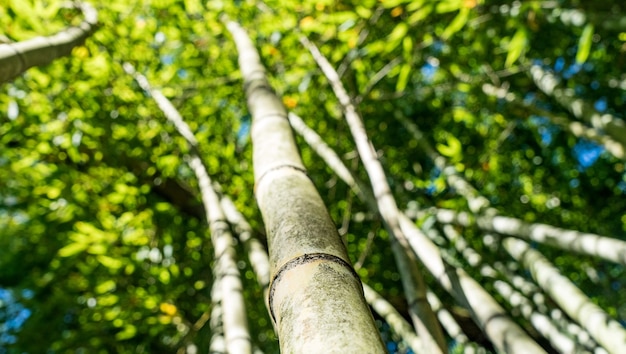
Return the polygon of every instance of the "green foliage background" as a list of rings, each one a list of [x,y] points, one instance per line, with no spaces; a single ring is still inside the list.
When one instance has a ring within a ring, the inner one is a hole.
[[[113,0],[94,3],[99,12],[100,28],[70,55],[0,86],[0,285],[33,313],[20,329],[3,329],[17,340],[0,341],[1,352],[173,352],[192,344],[206,352],[210,335],[205,315],[210,312],[212,251],[193,175],[185,163],[186,145],[153,102],[121,68],[129,61],[173,102],[197,136],[205,164],[263,239],[263,225],[254,201],[250,143],[247,132],[249,122],[234,47],[218,16],[224,12],[250,30],[284,104],[304,118],[365,181],[350,135],[329,85],[297,38],[296,27],[316,43],[343,75],[343,82],[357,99],[370,136],[379,153],[399,206],[443,207],[467,211],[467,202],[447,186],[442,175],[418,148],[418,142],[395,118],[405,117],[419,125],[429,142],[505,215],[624,239],[626,220],[624,162],[540,118],[537,108],[559,115],[569,115],[554,99],[540,92],[527,73],[532,63],[554,71],[562,84],[589,102],[604,102],[605,112],[619,115],[624,107],[626,28],[615,27],[601,14],[620,14],[621,2],[552,1],[501,2],[486,0],[401,1],[245,1]],[[387,238],[378,220],[300,139],[303,158],[346,242],[352,261],[363,260],[359,276],[404,312],[404,299]],[[624,321],[626,313],[623,303],[624,267],[537,245],[562,271],[613,316]],[[12,42],[53,33],[81,20],[79,11],[64,7],[64,1],[9,0],[0,6],[0,34]],[[256,346],[271,354],[278,348],[258,285],[242,250],[240,257],[250,324]],[[486,247],[479,229],[460,230],[488,262],[511,262],[503,250]],[[484,83],[506,88],[531,104],[526,106],[509,104],[482,91]],[[457,261],[490,289],[493,281]],[[563,20],[566,11],[577,11],[583,20]],[[587,165],[584,156],[594,157],[598,151],[598,160]],[[434,290],[455,306],[429,278]],[[0,312],[8,310],[8,304],[0,302]]]

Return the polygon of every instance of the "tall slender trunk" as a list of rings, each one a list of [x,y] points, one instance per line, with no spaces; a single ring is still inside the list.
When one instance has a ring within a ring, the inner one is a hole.
[[[301,35],[300,40],[304,46],[308,49],[328,80],[344,111],[344,115],[348,124],[364,166],[369,176],[379,212],[390,235],[391,246],[398,269],[400,273],[403,286],[408,301],[411,318],[426,351],[430,353],[447,353],[447,346],[441,328],[427,300],[426,293],[426,287],[415,255],[412,251],[398,219],[399,210],[390,188],[384,171],[377,157],[373,146],[366,133],[362,119],[341,81],[337,72],[314,44],[309,41],[305,36]]]
[[[466,227],[475,224],[483,230],[516,237],[544,244],[580,254],[597,257],[626,266],[626,241],[591,233],[585,233],[573,230],[559,228],[551,225],[539,223],[527,223],[517,218],[495,215],[486,215],[472,216],[464,212],[457,212],[453,210],[436,208],[432,210],[439,223],[452,223]]]
[[[130,64],[125,63],[124,68],[126,72],[134,76],[141,88],[150,93],[168,120],[175,125],[177,130],[185,139],[191,151],[188,160],[188,164],[197,177],[203,204],[205,209],[206,219],[209,225],[214,252],[215,262],[213,266],[214,282],[218,284],[214,295],[219,294],[219,302],[213,302],[215,312],[219,314],[218,305],[221,309],[221,319],[223,323],[223,336],[226,352],[246,354],[252,352],[251,339],[249,334],[240,273],[236,263],[236,252],[234,246],[234,240],[230,228],[220,204],[220,200],[213,186],[207,170],[200,157],[198,149],[198,142],[190,128],[176,109],[166,97],[158,90],[152,88],[145,76],[138,74]],[[212,345],[219,342],[211,338]]]

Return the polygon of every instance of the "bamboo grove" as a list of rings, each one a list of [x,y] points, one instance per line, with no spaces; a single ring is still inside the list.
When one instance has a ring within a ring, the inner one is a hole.
[[[571,1],[498,3],[486,0],[303,1],[297,2],[158,0],[75,3],[9,0],[0,13],[0,352],[353,353],[622,353],[626,351],[625,305],[626,227],[625,125],[620,109],[626,102],[624,6],[615,0],[599,4]]]

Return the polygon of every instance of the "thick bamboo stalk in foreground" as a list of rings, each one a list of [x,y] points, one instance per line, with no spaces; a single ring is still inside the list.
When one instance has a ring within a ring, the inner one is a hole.
[[[0,44],[0,83],[8,81],[17,76],[31,67],[47,65],[57,58],[70,54],[73,48],[83,43],[87,37],[93,33],[96,27],[97,21],[97,12],[89,3],[81,3],[80,6],[84,16],[84,20],[77,26],[69,27],[51,36],[41,36],[20,42],[12,43]]]
[[[253,118],[252,125],[253,158],[255,178],[255,194],[267,230],[271,275],[269,301],[270,313],[277,329],[282,353],[384,353],[385,349],[364,297],[361,282],[350,263],[344,246],[318,192],[308,177],[301,161],[283,105],[270,86],[256,49],[245,31],[235,22],[225,21],[233,37],[239,53],[239,63],[243,78],[249,110]]]
[[[263,289],[269,289],[269,263],[267,253],[259,240],[253,236],[251,227],[229,198],[224,196],[221,200],[223,209],[229,221],[236,229],[240,239],[244,244],[248,244],[247,248],[250,261],[252,266],[255,271],[259,283]],[[401,337],[415,353],[419,353],[423,352],[419,339],[413,328],[391,304],[378,293],[366,284],[363,284],[364,294],[367,302],[377,314],[384,318],[394,333]]]

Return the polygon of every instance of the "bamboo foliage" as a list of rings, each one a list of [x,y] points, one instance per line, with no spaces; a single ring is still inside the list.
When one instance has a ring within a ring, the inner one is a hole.
[[[304,36],[300,35],[300,41],[311,53],[314,59],[328,80],[343,109],[345,117],[370,180],[378,210],[390,235],[392,251],[399,270],[407,299],[413,323],[420,336],[425,350],[430,353],[447,352],[447,348],[441,328],[426,298],[426,289],[422,275],[410,246],[398,220],[399,210],[389,187],[385,173],[377,157],[373,146],[366,133],[362,119],[351,99],[340,80],[339,75],[315,45]]]
[[[626,149],[624,145],[618,142],[611,137],[601,133],[596,129],[592,128],[581,122],[570,119],[564,116],[554,114],[553,112],[541,109],[535,105],[526,102],[518,96],[502,87],[497,87],[490,84],[483,84],[482,89],[485,94],[503,99],[517,106],[530,110],[535,114],[549,119],[552,123],[557,125],[577,137],[581,137],[595,142],[604,146],[605,149],[619,159],[626,160]]]
[[[469,310],[476,323],[480,326],[497,348],[503,352],[540,353],[544,352],[507,314],[491,295],[463,270],[455,268],[445,262],[439,249],[403,212],[399,216],[400,225],[407,236],[410,246],[420,260],[440,285],[456,299],[460,305]],[[343,163],[334,165],[330,162],[342,162],[334,151],[320,138],[309,140],[318,142],[312,148],[333,170],[338,169],[345,170],[341,173],[337,173],[340,177],[350,173]],[[350,185],[354,191],[356,187],[351,183],[358,183],[355,177],[343,181]],[[366,201],[369,205],[376,204],[374,200]],[[362,193],[367,197],[370,193]]]
[[[296,147],[285,109],[266,79],[265,72],[257,52],[246,32],[236,23],[225,19],[226,25],[234,39],[239,55],[239,64],[250,111],[253,119],[251,133],[253,145],[253,157],[255,180],[255,194],[267,231],[271,277],[269,299],[270,314],[276,326],[282,353],[363,353],[384,353],[384,347],[364,298],[360,280],[351,266],[345,249],[319,194],[307,176]]]
[[[544,94],[555,99],[559,104],[571,113],[574,117],[589,124],[593,127],[608,135],[621,144],[626,151],[626,123],[622,120],[611,114],[601,114],[594,109],[591,104],[581,99],[575,97],[573,90],[567,90],[559,87],[558,79],[551,73],[543,69],[538,65],[533,65],[530,69],[529,73],[535,84]]]
[[[201,196],[210,230],[215,259],[213,270],[215,280],[219,285],[218,290],[220,299],[218,305],[221,309],[221,316],[223,324],[224,339],[226,351],[230,353],[252,353],[250,334],[248,330],[242,283],[236,261],[235,243],[228,223],[220,205],[220,200],[212,185],[208,172],[198,153],[198,143],[189,127],[169,100],[158,90],[152,88],[145,76],[137,73],[131,65],[127,63],[124,66],[125,71],[133,76],[142,89],[151,95],[170,122],[175,125],[178,132],[184,137],[192,151],[188,158],[188,164],[197,177]],[[213,309],[218,312],[217,318],[219,318],[219,309]],[[219,342],[219,336],[215,339]]]
[[[41,36],[20,42],[0,44],[0,83],[8,81],[19,75],[31,67],[47,65],[57,58],[70,54],[73,48],[83,43],[85,39],[95,31],[97,23],[97,11],[89,3],[81,3],[80,6],[84,16],[84,20],[77,26],[71,26],[51,36]]]
[[[585,233],[555,227],[547,224],[535,223],[530,224],[516,218],[506,217],[498,215],[498,211],[491,207],[491,203],[463,178],[456,171],[453,166],[448,165],[445,158],[435,151],[425,139],[423,134],[415,124],[402,117],[398,117],[401,123],[420,141],[418,145],[445,175],[448,183],[453,188],[468,201],[468,206],[475,216],[444,209],[434,209],[434,213],[440,223],[446,223],[453,222],[463,226],[470,226],[475,217],[475,223],[483,230],[513,236],[532,241],[587,255],[596,256],[620,264],[626,264],[626,242],[610,237],[589,233]]]
[[[425,136],[417,126],[400,114],[395,116],[418,141],[418,146],[438,168],[446,178],[447,183],[466,199],[470,210],[476,214],[482,213],[489,214],[494,214],[498,212],[490,207],[490,202],[476,191],[473,186],[466,181],[463,177],[459,175],[453,166],[448,165],[446,158],[439,154],[428,142]]]
[[[576,320],[581,326],[587,330],[598,343],[612,353],[622,352],[626,347],[626,331],[619,323],[608,316],[603,310],[593,303],[574,285],[565,277],[544,257],[530,247],[525,240],[506,238],[501,241],[509,253],[531,271],[535,280],[569,316]],[[463,188],[457,189],[458,193],[467,199],[470,206],[474,200],[487,200],[472,186],[465,181]],[[459,180],[463,180],[445,161],[441,156],[442,166],[446,169],[452,171],[446,175],[449,184],[454,186]],[[496,217],[497,211],[488,204],[484,205],[485,215]],[[561,286],[560,290],[567,288],[569,292],[558,291],[551,281],[558,281]],[[597,324],[602,321],[601,332]],[[416,126],[411,129],[420,133]],[[428,155],[438,157],[436,152]],[[449,179],[452,175],[455,179]],[[477,213],[476,209],[471,211]]]

